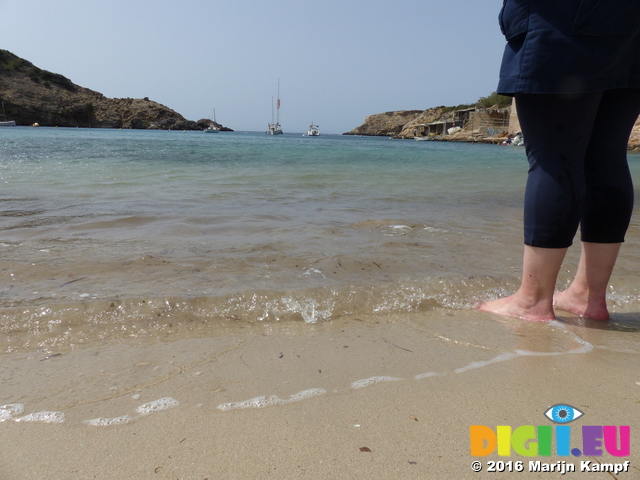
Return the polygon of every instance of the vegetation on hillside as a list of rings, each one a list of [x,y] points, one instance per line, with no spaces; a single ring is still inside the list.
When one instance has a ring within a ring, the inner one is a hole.
[[[501,95],[495,92],[485,97],[480,97],[474,104],[462,104],[454,106],[441,106],[443,115],[453,111],[463,110],[467,109],[480,107],[481,108],[490,108],[497,105],[500,109],[510,107],[512,103],[512,97]]]
[[[512,105],[512,97],[498,94],[494,91],[492,94],[486,97],[481,97],[476,103],[476,105],[482,108],[489,108],[496,105],[500,108],[506,108]]]
[[[69,91],[73,92],[78,89],[70,80],[62,75],[43,70],[35,66],[29,62],[17,56],[6,50],[0,50],[0,75],[4,72],[18,72],[26,74],[30,79],[36,83],[42,83],[43,86],[50,88],[51,84],[57,85]]]

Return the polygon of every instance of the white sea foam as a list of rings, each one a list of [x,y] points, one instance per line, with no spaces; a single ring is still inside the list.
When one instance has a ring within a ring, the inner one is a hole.
[[[178,400],[171,397],[164,397],[154,401],[146,403],[137,407],[136,412],[141,415],[146,415],[178,406],[179,404]]]
[[[417,380],[419,380],[436,376],[440,375],[439,373],[435,372],[426,372],[428,373],[419,374],[414,377]]]
[[[475,369],[480,368],[493,364],[513,359],[522,355],[512,352],[506,352],[491,359],[484,361],[473,362],[463,367],[454,370],[455,373],[463,373],[467,371]]]
[[[383,235],[388,236],[392,236],[405,235],[413,229],[411,227],[407,225],[389,225],[386,229],[386,233]]]
[[[334,302],[324,302],[328,304],[323,307],[313,298],[301,301],[286,297],[281,300],[287,310],[291,312],[300,313],[306,323],[315,323],[319,320],[325,320],[330,318],[332,314],[334,306]]]
[[[287,399],[283,399],[275,395],[256,397],[248,400],[237,402],[231,402],[222,404],[217,407],[219,409],[225,411],[236,409],[255,408],[262,408],[271,406],[287,404],[304,400],[327,393],[326,390],[319,388],[314,388],[298,392]]]
[[[427,226],[423,228],[425,229],[423,230],[434,233],[448,233],[448,231],[444,229],[432,227],[431,226]]]
[[[304,273],[300,275],[303,276],[311,276],[312,274],[316,274],[321,276],[326,279],[326,277],[322,271],[322,270],[315,268],[304,268]]]
[[[31,422],[54,423],[64,423],[65,419],[65,414],[61,412],[49,411],[42,411],[33,413],[27,415],[16,419],[15,422]]]
[[[0,406],[0,422],[13,419],[16,416],[24,414],[24,406],[21,404],[8,404],[6,405]]]
[[[86,420],[85,423],[94,426],[107,426],[120,425],[128,423],[131,421],[131,417],[127,415],[111,418],[102,418],[102,417],[89,420]]]
[[[399,381],[403,378],[399,378],[387,376],[376,376],[372,377],[355,381],[350,386],[354,389],[358,389],[367,387],[378,383],[394,381]]]

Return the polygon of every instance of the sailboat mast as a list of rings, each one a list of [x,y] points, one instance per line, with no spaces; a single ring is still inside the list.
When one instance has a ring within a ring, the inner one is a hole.
[[[272,122],[271,122],[273,125],[274,121],[274,100],[272,95],[271,99],[272,103]]]
[[[280,101],[280,81],[278,78],[278,88],[277,107],[277,118],[276,122],[279,127],[279,119]]]

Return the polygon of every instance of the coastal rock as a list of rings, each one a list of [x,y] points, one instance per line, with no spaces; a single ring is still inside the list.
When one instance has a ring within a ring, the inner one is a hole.
[[[434,107],[423,111],[408,123],[404,125],[398,136],[404,138],[413,138],[415,135],[415,130],[418,125],[422,124],[426,124],[438,121],[447,121],[453,119],[453,109],[442,106]]]
[[[414,139],[419,126],[436,122],[441,122],[454,124],[456,119],[456,111],[470,110],[473,106],[467,105],[461,105],[456,107],[439,106],[423,110],[416,110],[389,112],[368,116],[363,124],[343,135],[388,136],[395,138],[408,139]],[[434,140],[470,142],[502,143],[506,138],[508,134],[514,134],[520,131],[520,126],[516,111],[512,106],[501,108],[497,104],[490,107],[480,108],[479,112],[487,118],[482,120],[486,123],[491,123],[494,119],[497,126],[505,115],[509,118],[509,127],[501,126],[490,129],[498,133],[490,134],[487,128],[478,128],[477,122],[457,123],[461,128],[454,133],[434,137]],[[640,151],[640,116],[632,129],[628,145],[629,150]],[[548,112],[551,117],[553,112]]]
[[[631,133],[629,141],[629,149],[636,151],[640,151],[640,116],[634,126]]]
[[[401,132],[405,125],[413,120],[424,111],[420,110],[411,110],[409,111],[400,111],[377,114],[366,117],[365,122],[360,126],[344,134],[346,135],[384,136],[396,136]]]
[[[456,110],[463,107],[469,107],[463,105],[456,107],[450,107],[442,106],[434,107],[424,110],[417,110],[390,112],[368,116],[363,124],[350,132],[344,133],[348,135],[390,136],[394,138],[407,139],[412,139],[416,136],[417,128],[421,125],[437,122],[453,122]],[[468,136],[470,141],[472,136],[477,140],[477,135],[474,136],[473,132],[465,132],[464,129],[456,135],[449,138],[440,138],[440,140],[452,140],[465,141]]]
[[[64,76],[43,70],[6,50],[0,50],[0,96],[5,108],[7,119],[15,120],[18,125],[27,126],[37,124],[46,126],[101,128],[198,130],[203,128],[193,121],[185,119],[182,115],[167,107],[149,99],[115,98],[108,98],[98,92],[76,85]]]

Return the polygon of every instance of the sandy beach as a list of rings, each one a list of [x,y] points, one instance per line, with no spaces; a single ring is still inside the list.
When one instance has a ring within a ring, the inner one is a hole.
[[[616,462],[631,461],[630,470],[613,478],[640,479],[640,449],[634,439],[640,429],[638,413],[640,352],[624,347],[631,332],[604,330],[598,323],[567,317],[547,325],[495,318],[475,311],[437,310],[410,315],[339,320],[309,327],[295,322],[251,325],[204,336],[169,335],[157,341],[107,345],[75,350],[47,359],[30,354],[1,365],[2,382],[32,399],[20,417],[40,411],[57,411],[65,414],[65,423],[7,420],[2,425],[0,479],[54,478],[59,479],[98,478],[175,479],[324,478],[493,478],[507,473],[487,473],[488,461],[524,461],[525,469],[517,478],[548,478],[559,473],[529,473],[528,459],[519,455],[476,457],[470,455],[469,425],[552,425],[543,414],[549,406],[563,402],[581,410],[585,416],[570,425],[630,425],[632,441],[630,457],[537,457],[532,460],[580,464],[581,460]],[[567,473],[565,478],[611,479],[607,472]],[[470,467],[474,460],[482,461],[483,471],[475,474]],[[112,425],[101,426],[95,419],[111,419]]]
[[[0,480],[66,479],[431,479],[534,478],[640,479],[639,431],[640,365],[639,319],[640,219],[635,213],[609,292],[612,321],[600,324],[561,314],[556,322],[541,324],[499,318],[474,310],[474,304],[514,292],[519,282],[522,248],[522,194],[526,168],[523,150],[479,145],[323,136],[314,140],[285,134],[276,145],[262,133],[217,136],[162,132],[19,128],[2,142],[2,232],[0,261]],[[556,426],[544,413],[560,403],[583,413],[571,424],[571,442],[548,441],[552,454],[525,457],[520,450],[545,445],[544,438],[523,444],[503,442],[486,457],[472,456],[470,426],[526,428]],[[630,450],[622,456],[588,451],[582,426],[630,426]],[[581,466],[583,461],[628,467],[622,472],[542,472],[542,468]],[[580,248],[572,248],[560,273],[558,289],[565,287],[574,274]],[[564,453],[560,446],[585,450],[580,457]],[[640,172],[639,156],[629,155],[633,172]]]

